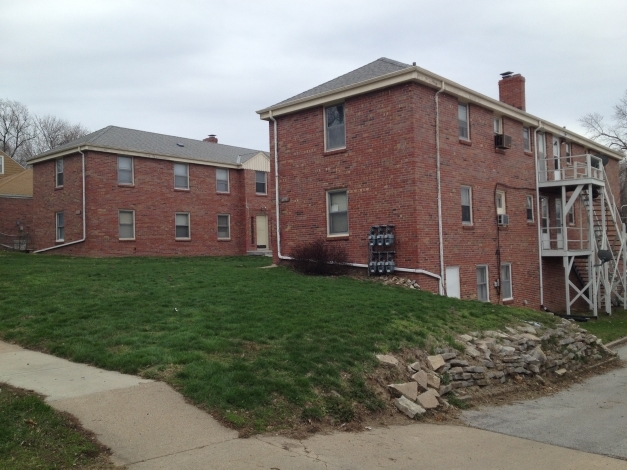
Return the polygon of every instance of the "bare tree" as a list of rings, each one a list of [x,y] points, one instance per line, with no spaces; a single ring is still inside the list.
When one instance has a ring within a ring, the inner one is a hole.
[[[0,148],[15,160],[25,165],[27,159],[40,153],[47,151],[81,137],[90,132],[80,124],[72,124],[66,120],[49,115],[41,117],[31,114],[26,106],[16,101],[0,99]]]
[[[627,90],[624,95],[614,107],[614,114],[613,116],[614,122],[608,124],[604,122],[604,117],[598,113],[588,113],[579,120],[592,139],[597,140],[611,148],[621,151],[627,155]]]
[[[20,156],[21,151],[35,138],[33,120],[29,112],[27,107],[20,103],[15,101],[0,99],[0,144],[4,152],[18,161],[23,160]]]

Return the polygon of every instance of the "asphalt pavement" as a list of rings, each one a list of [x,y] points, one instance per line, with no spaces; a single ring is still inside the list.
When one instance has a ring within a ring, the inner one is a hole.
[[[627,368],[623,367],[588,379],[554,395],[511,405],[464,411],[462,420],[474,427],[549,444],[620,458],[627,460]],[[615,349],[622,359],[627,361],[627,345]]]

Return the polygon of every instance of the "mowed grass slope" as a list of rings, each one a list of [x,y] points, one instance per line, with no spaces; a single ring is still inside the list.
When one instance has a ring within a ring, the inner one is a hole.
[[[237,426],[262,431],[269,425],[289,425],[294,419],[330,416],[339,421],[349,421],[356,405],[373,411],[383,405],[366,385],[364,376],[376,366],[374,355],[407,347],[428,347],[452,342],[456,333],[497,328],[516,320],[552,321],[550,316],[529,310],[510,308],[472,301],[461,301],[413,290],[348,278],[305,277],[285,268],[259,269],[270,262],[267,258],[251,257],[225,258],[131,258],[95,259],[34,255],[0,254],[0,338],[25,346],[103,368],[165,380],[178,388],[187,397]]]

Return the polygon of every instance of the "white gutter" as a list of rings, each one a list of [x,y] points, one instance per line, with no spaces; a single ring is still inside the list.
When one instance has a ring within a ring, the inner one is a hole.
[[[276,219],[277,253],[278,258],[282,260],[293,260],[294,258],[282,255],[281,250],[280,218],[279,207],[279,184],[278,161],[278,142],[277,121],[272,115],[272,111],[268,110],[268,117],[274,124],[274,151],[275,173],[275,197]],[[394,271],[422,274],[438,279],[441,285],[442,276],[420,269],[402,268],[397,267]],[[350,263],[346,263],[347,266],[362,268],[368,268],[368,264]]]
[[[444,91],[445,83],[443,80],[440,90],[435,93],[436,121],[436,163],[437,185],[437,195],[438,217],[439,240],[440,274],[439,291],[440,295],[445,295],[444,276],[444,256],[443,237],[442,214],[441,189],[440,151],[439,119],[439,104],[438,95]]]
[[[86,198],[85,175],[85,157],[84,153],[80,149],[78,146],[77,150],[82,156],[82,214],[83,236],[81,239],[75,241],[62,244],[34,251],[33,253],[39,253],[83,242],[86,240],[86,216],[85,212],[86,204]]]
[[[542,217],[540,203],[539,183],[538,160],[538,141],[537,136],[539,131],[544,128],[543,122],[538,119],[538,126],[534,132],[534,151],[535,155],[536,189],[537,220],[538,255],[539,261],[539,277],[540,299],[540,303],[541,307],[544,307],[543,291],[542,245],[541,226]],[[546,145],[546,138],[544,143],[545,153],[545,165],[546,163],[546,154],[547,150]],[[547,174],[548,172],[548,166],[547,168]]]

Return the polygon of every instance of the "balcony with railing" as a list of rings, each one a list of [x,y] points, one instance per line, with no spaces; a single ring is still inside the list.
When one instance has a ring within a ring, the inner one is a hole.
[[[589,236],[589,229],[586,227],[572,226],[568,226],[564,231],[564,227],[543,227],[541,230],[541,240],[542,256],[581,256],[591,254],[593,248]]]
[[[604,185],[604,177],[603,166],[601,158],[588,154],[572,156],[539,158],[538,163],[538,182],[540,188],[545,187],[568,186],[582,184]]]

